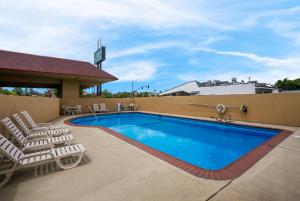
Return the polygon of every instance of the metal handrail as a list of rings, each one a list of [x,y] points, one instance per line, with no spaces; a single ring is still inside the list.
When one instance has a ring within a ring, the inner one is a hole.
[[[96,118],[98,121],[98,116],[96,114],[88,104],[88,107],[89,109]]]
[[[180,103],[183,104],[191,105],[198,106],[205,106],[212,107],[216,107],[216,105],[203,104],[193,103]],[[232,108],[240,108],[240,106],[227,106],[225,107]]]

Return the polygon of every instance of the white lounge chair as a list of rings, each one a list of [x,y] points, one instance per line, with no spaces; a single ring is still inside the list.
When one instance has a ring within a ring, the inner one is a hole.
[[[77,108],[75,111],[77,114],[81,114],[82,112],[82,107],[83,106],[79,105],[74,106]]]
[[[61,136],[61,135],[70,133],[70,130],[66,129],[66,128],[50,130],[41,131],[37,131],[33,129],[29,129],[25,123],[16,112],[12,116],[16,122],[22,130],[24,133],[27,139],[42,137],[46,137]],[[9,123],[8,121],[7,123]]]
[[[40,124],[35,123],[35,122],[31,116],[27,111],[22,111],[21,113],[28,122],[28,123],[31,127],[31,129],[38,130],[42,130],[57,129],[61,129],[66,127],[62,125],[53,125],[49,123],[38,123]]]
[[[109,110],[107,108],[105,103],[100,103],[100,112],[108,112]]]
[[[93,106],[93,110],[95,113],[100,112],[101,112],[99,105],[100,104],[94,103]]]
[[[77,144],[43,151],[27,154],[26,154],[7,139],[0,134],[0,153],[4,156],[9,160],[9,164],[11,164],[9,168],[4,170],[0,170],[0,188],[6,184],[9,180],[12,174],[15,170],[28,167],[32,167],[52,162],[56,162],[57,166],[63,169],[69,169],[77,166],[80,162],[85,151],[85,147],[81,144]],[[77,157],[76,161],[70,164],[64,164],[62,160],[70,157]]]
[[[72,114],[71,113],[71,111],[69,107],[70,106],[62,105],[62,107],[63,111],[65,117],[68,112],[68,115]]]
[[[20,146],[21,150],[25,152],[34,151],[45,149],[54,148],[55,145],[60,145],[67,144],[69,145],[74,139],[75,138],[71,135],[66,135],[58,137],[51,137],[39,139],[31,140],[26,139],[26,138],[23,134],[14,124],[8,117],[5,118],[1,120],[3,124],[9,131],[13,138]]]

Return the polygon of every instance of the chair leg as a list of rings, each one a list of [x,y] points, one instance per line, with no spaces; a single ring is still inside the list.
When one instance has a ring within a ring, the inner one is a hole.
[[[15,163],[11,169],[0,172],[0,176],[4,176],[4,177],[0,182],[0,188],[2,188],[10,179],[12,175],[12,174],[14,171],[16,167],[17,163]]]
[[[70,164],[66,164],[66,165],[61,162],[62,158],[60,158],[56,159],[56,163],[60,168],[64,170],[73,168],[77,166],[81,161],[83,154],[83,152],[81,153],[78,155],[77,154],[78,158],[75,162]]]

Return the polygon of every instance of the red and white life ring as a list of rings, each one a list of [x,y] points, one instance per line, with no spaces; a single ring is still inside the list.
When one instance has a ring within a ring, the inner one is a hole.
[[[226,112],[226,108],[225,105],[221,104],[217,104],[216,109],[218,113],[222,113],[222,114]]]

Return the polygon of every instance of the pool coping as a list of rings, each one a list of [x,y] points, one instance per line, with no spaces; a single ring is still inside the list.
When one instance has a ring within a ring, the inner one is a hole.
[[[65,120],[64,123],[70,126],[80,127],[97,128],[102,130],[134,146],[139,148],[148,153],[185,171],[195,176],[204,178],[208,179],[219,180],[227,180],[237,178],[250,168],[291,134],[294,132],[284,129],[275,129],[282,131],[278,134],[252,150],[240,158],[231,163],[224,168],[219,170],[210,170],[199,167],[191,164],[160,151],[138,142],[108,128],[101,126],[85,126],[74,124],[70,122],[72,119],[79,118],[77,116]],[[259,128],[272,129],[274,130],[274,128],[259,126],[248,125],[244,123],[239,123],[235,125],[247,126]],[[181,118],[212,122],[217,122],[212,120],[201,120],[196,118],[190,117],[179,117]],[[94,116],[89,114],[87,115],[83,115],[79,117]],[[164,116],[175,117],[172,115],[166,115],[164,114],[160,116]],[[135,112],[137,113],[148,114],[143,112]],[[232,124],[230,123],[218,122],[226,124]],[[123,115],[126,112],[122,112]]]

